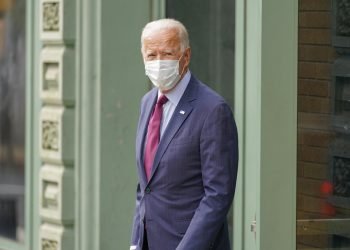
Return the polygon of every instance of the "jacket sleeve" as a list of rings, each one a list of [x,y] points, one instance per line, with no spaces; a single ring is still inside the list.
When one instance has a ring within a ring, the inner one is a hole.
[[[131,246],[137,246],[139,242],[140,238],[140,211],[139,211],[141,195],[140,190],[140,186],[138,183],[136,193],[136,203],[133,221],[131,239]]]
[[[182,240],[178,245],[177,250],[200,250],[210,249],[213,245],[217,235],[225,220],[234,196],[236,182],[238,161],[238,145],[237,130],[231,110],[226,103],[220,103],[209,112],[205,121],[201,132],[200,147],[200,153],[202,173],[202,178],[205,194],[200,203]]]

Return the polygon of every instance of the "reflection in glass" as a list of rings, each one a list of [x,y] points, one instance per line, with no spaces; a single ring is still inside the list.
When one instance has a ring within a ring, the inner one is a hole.
[[[337,86],[335,89],[335,114],[339,114],[341,116],[346,115],[350,115],[350,78],[348,77],[336,77],[336,80]]]
[[[24,240],[24,140],[25,118],[25,0],[0,0],[0,236],[21,242]]]
[[[221,94],[228,102],[233,107],[234,85],[234,49],[235,45],[234,41],[235,29],[234,17],[235,9],[235,0],[229,0],[214,1],[210,0],[192,0],[190,1],[166,0],[166,16],[170,18],[174,18],[180,21],[185,25],[189,32],[192,54],[190,69],[195,76]]]
[[[350,27],[350,0],[334,0],[333,9],[330,1],[323,5],[314,5],[302,0],[299,8],[299,55],[298,88],[298,181],[297,192],[298,196],[297,205],[297,249],[332,249],[336,250],[350,249],[350,74],[350,39],[348,31]],[[336,27],[332,26],[331,19],[335,20]]]

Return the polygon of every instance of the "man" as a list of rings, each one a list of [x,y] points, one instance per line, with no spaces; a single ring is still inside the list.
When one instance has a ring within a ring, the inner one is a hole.
[[[161,19],[147,24],[143,30],[141,38],[142,50],[146,74],[155,86],[142,99],[140,117],[137,132],[136,153],[139,181],[137,189],[136,208],[130,249],[171,250],[197,250],[214,249],[223,250],[230,249],[228,230],[226,219],[234,194],[236,180],[238,157],[237,134],[235,123],[230,109],[224,99],[194,77],[189,70],[191,53],[187,31],[181,23],[172,19]]]

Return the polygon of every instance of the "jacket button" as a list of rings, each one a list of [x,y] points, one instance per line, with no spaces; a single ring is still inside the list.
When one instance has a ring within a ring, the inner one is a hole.
[[[148,186],[145,190],[145,191],[148,195],[151,191],[151,190]]]

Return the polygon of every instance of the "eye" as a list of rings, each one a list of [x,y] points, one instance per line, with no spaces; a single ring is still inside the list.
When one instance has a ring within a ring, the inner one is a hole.
[[[156,57],[155,56],[155,54],[151,53],[152,54],[148,54],[145,56],[149,59]]]
[[[173,56],[173,53],[171,52],[165,52],[161,54],[164,56]]]

